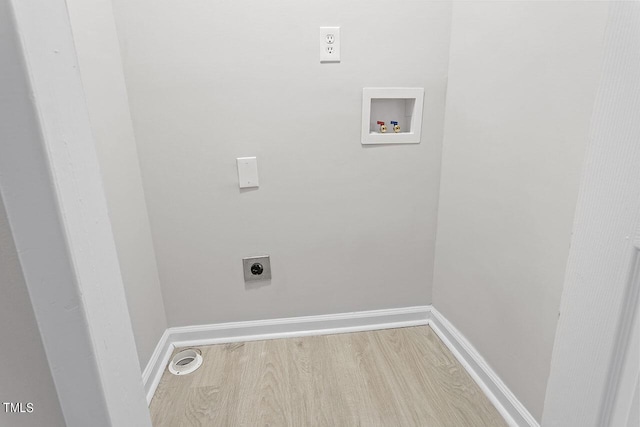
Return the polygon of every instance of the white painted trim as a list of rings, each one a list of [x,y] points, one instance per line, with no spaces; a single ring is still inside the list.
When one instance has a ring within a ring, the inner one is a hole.
[[[585,157],[562,295],[542,418],[544,427],[585,426],[622,426],[619,420],[628,418],[633,398],[635,384],[627,384],[639,380],[640,370],[636,359],[625,373],[625,358],[636,350],[628,347],[640,291],[640,286],[636,263],[640,262],[637,245],[640,222],[640,123],[637,119],[640,108],[640,82],[637,77],[640,72],[640,2],[610,2],[605,36],[602,71],[590,126],[590,140]]]
[[[169,340],[169,329],[166,329],[162,335],[151,356],[142,374],[142,377],[147,404],[150,404],[154,394],[161,379],[162,375],[168,364],[172,353],[175,347],[173,345]]]
[[[411,307],[322,315],[250,321],[168,328],[164,333],[144,371],[143,378],[148,404],[150,402],[175,348],[202,346],[214,344],[307,336],[313,336],[415,326],[427,325],[431,306],[426,306]]]
[[[0,187],[20,263],[65,422],[68,427],[151,426],[149,411],[145,404],[137,359],[136,350],[92,134],[65,0],[53,0],[39,3],[11,0],[0,5],[3,33],[0,49],[4,61],[0,84]]]
[[[600,425],[627,425],[625,420],[629,417],[633,405],[634,393],[640,377],[640,367],[638,355],[638,317],[640,305],[640,248],[637,243],[637,238],[640,234],[640,230],[638,230],[633,250],[633,259],[630,270],[629,279],[626,285],[623,307],[620,317],[617,331],[618,335],[615,344],[606,391],[604,395],[602,411],[600,415]]]
[[[176,348],[233,342],[334,334],[423,325],[427,325],[429,306],[414,307],[311,316],[228,323],[209,325],[170,328],[171,341]]]
[[[458,330],[435,309],[431,306],[412,307],[323,315],[238,322],[170,328],[163,334],[143,374],[143,378],[148,404],[152,398],[173,352],[177,348],[245,341],[250,341],[356,332],[424,325],[429,325],[454,355],[494,405],[510,426],[519,427],[539,427],[538,423],[475,349]]]
[[[510,426],[515,427],[539,427],[539,423],[534,418],[467,339],[440,313],[433,306],[430,311],[429,325],[454,355],[479,386]]]

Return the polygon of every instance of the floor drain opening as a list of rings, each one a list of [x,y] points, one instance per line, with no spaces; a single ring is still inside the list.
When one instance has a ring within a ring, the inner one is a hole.
[[[188,357],[183,359],[182,359],[177,362],[176,364],[179,366],[183,366],[188,364],[194,361],[196,359],[192,357]]]
[[[184,375],[193,372],[200,367],[203,361],[200,350],[196,349],[187,349],[179,352],[173,357],[169,365],[169,371],[175,375]]]

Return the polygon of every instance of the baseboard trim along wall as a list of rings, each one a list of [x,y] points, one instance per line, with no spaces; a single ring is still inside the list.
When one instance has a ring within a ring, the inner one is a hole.
[[[150,404],[164,371],[167,367],[171,356],[175,347],[169,340],[170,329],[166,329],[161,337],[152,354],[145,368],[142,373],[142,378],[147,401],[148,404]]]
[[[461,333],[440,313],[434,308],[430,306],[429,325],[454,355],[474,380],[500,413],[509,425],[513,427],[539,427],[539,423],[535,419],[487,363],[481,355]]]
[[[430,306],[419,306],[394,309],[386,309],[335,314],[237,322],[168,328],[162,336],[143,373],[143,380],[148,404],[150,402],[175,348],[179,348],[236,342],[331,334],[354,332],[423,325],[428,324]]]
[[[174,350],[178,348],[236,342],[344,333],[425,325],[429,325],[445,344],[480,387],[511,427],[539,427],[538,423],[463,335],[436,310],[431,306],[409,307],[313,316],[237,322],[168,328],[162,336],[143,373],[143,380],[148,404],[152,398]]]

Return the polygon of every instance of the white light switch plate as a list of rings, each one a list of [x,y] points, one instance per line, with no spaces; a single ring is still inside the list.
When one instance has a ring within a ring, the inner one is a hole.
[[[340,27],[320,27],[320,62],[340,62]]]
[[[246,188],[259,187],[257,161],[257,157],[243,157],[241,158],[237,158],[238,175],[239,185],[240,188]]]

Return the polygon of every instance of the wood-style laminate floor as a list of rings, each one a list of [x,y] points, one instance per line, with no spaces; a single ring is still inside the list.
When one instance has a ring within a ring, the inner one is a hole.
[[[207,426],[290,426],[295,427],[338,426],[426,426],[430,427],[507,426],[501,416],[451,353],[428,326],[366,332],[216,345],[200,347],[205,362],[196,372],[183,376],[175,376],[165,371],[150,407],[154,427]]]

